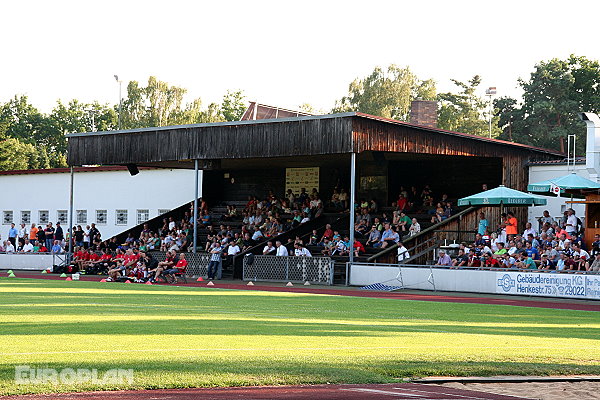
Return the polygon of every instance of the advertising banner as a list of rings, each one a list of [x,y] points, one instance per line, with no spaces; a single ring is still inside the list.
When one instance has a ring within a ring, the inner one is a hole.
[[[600,275],[565,274],[559,273],[537,273],[507,271],[507,272],[496,272],[496,293],[507,294],[542,296],[587,299],[600,299]]]

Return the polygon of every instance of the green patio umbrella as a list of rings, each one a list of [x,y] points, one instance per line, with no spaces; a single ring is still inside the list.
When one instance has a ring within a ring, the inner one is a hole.
[[[600,184],[579,176],[575,173],[571,173],[567,175],[528,185],[528,191],[539,193],[552,193],[558,195],[569,190],[581,190],[600,189]]]
[[[547,205],[547,201],[543,197],[519,191],[500,185],[499,187],[459,199],[457,204],[460,206],[473,205],[500,205],[502,210],[504,205],[517,206]]]

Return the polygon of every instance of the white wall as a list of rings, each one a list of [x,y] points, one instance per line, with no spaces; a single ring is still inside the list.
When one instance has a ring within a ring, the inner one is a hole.
[[[570,195],[562,195],[567,197],[558,197],[551,195],[545,197],[548,205],[544,206],[529,207],[528,221],[536,221],[536,217],[541,216],[544,210],[548,210],[553,218],[562,216],[565,209],[571,207],[575,210],[577,216],[583,220],[585,216],[585,206],[582,204],[567,204],[566,201],[570,201]],[[574,171],[583,178],[590,179],[589,175],[584,165],[576,165],[568,168],[567,165],[551,165],[534,165],[529,167],[529,184],[531,184],[566,175]]]
[[[78,225],[76,220],[77,210],[87,210],[87,224],[96,223],[96,210],[107,210],[107,221],[105,225],[97,224],[103,238],[108,238],[137,225],[137,209],[149,209],[149,218],[157,217],[159,209],[172,209],[194,200],[194,170],[170,169],[142,170],[136,176],[132,176],[126,171],[110,171],[76,172],[74,176],[74,225]],[[2,193],[0,200],[1,226],[0,231],[3,241],[7,238],[10,225],[4,223],[3,212],[13,210],[13,220],[18,228],[21,221],[21,211],[31,211],[31,223],[39,223],[38,216],[40,210],[49,210],[49,222],[57,223],[57,210],[69,210],[70,175],[68,172],[13,175],[0,175],[0,185]],[[126,225],[116,225],[116,212],[119,208],[128,210],[128,220]],[[201,197],[202,176],[200,171],[199,192]],[[62,224],[65,232],[68,224]]]

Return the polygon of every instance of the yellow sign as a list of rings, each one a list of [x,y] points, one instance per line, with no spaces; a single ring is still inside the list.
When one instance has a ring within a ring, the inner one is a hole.
[[[319,167],[309,167],[305,168],[286,168],[286,185],[285,190],[291,189],[294,194],[299,194],[302,188],[305,188],[307,193],[310,193],[314,187],[319,191]]]

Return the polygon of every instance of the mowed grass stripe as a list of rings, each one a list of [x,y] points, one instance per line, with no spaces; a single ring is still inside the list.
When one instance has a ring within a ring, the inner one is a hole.
[[[285,292],[241,291],[183,287],[150,286],[87,282],[73,282],[42,280],[0,279],[0,331],[3,344],[0,348],[0,390],[1,394],[106,389],[315,383],[335,382],[343,383],[393,382],[402,377],[433,375],[563,374],[600,374],[600,318],[597,312],[491,305],[411,301]],[[24,364],[39,367],[66,368],[132,368],[135,372],[135,383],[116,387],[92,385],[14,385],[14,366]]]

